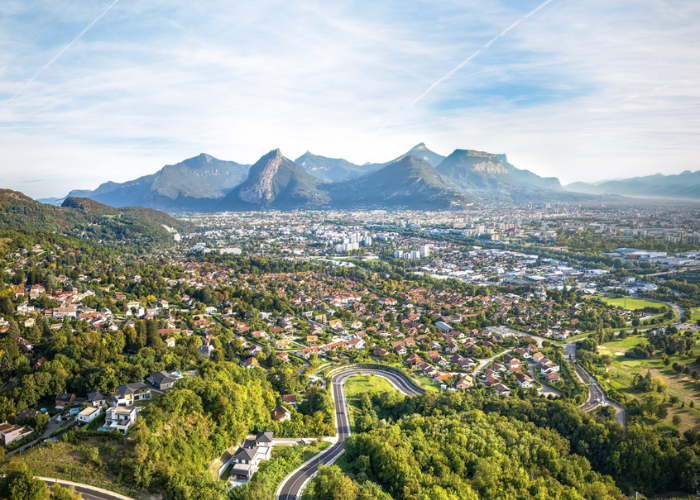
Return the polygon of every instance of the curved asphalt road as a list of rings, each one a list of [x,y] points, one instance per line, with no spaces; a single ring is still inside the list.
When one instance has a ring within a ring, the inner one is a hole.
[[[317,474],[319,465],[330,465],[343,453],[346,439],[351,435],[346,399],[343,385],[346,379],[354,375],[370,373],[386,379],[398,390],[404,395],[413,396],[421,394],[423,391],[417,389],[403,376],[396,373],[379,369],[361,368],[356,368],[341,372],[333,376],[332,381],[333,394],[336,410],[337,442],[323,452],[304,464],[285,478],[278,489],[275,499],[284,500],[299,500],[305,487],[312,478]]]
[[[87,485],[64,480],[41,477],[37,477],[35,478],[42,480],[50,487],[57,483],[65,487],[73,487],[76,493],[81,493],[83,500],[133,500],[129,497],[102,489]]]

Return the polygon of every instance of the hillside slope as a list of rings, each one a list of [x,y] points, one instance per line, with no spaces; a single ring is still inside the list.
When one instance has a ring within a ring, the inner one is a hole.
[[[402,207],[429,210],[452,209],[471,205],[471,201],[454,187],[450,181],[436,171],[433,167],[412,155],[408,155],[374,172],[369,173],[355,180],[325,186],[331,195],[333,208],[372,208],[381,207],[385,208]]]
[[[0,227],[14,230],[52,232],[103,242],[146,243],[170,244],[174,241],[173,232],[187,233],[192,229],[191,225],[158,211],[141,207],[123,208],[118,209],[104,205],[93,200],[77,198],[67,198],[61,207],[39,203],[19,192],[8,190],[0,190]]]

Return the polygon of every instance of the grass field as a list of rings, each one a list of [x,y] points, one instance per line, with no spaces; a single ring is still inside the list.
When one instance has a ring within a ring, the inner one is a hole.
[[[665,394],[669,396],[677,396],[681,402],[685,402],[685,407],[681,408],[680,403],[673,405],[667,404],[668,417],[659,423],[663,425],[670,425],[673,416],[677,414],[681,417],[680,431],[689,428],[700,428],[700,381],[693,380],[689,375],[676,373],[672,368],[673,363],[677,362],[690,366],[692,370],[700,372],[700,366],[694,363],[697,352],[692,357],[677,355],[669,355],[670,365],[664,365],[660,354],[657,350],[650,359],[634,359],[623,356],[627,351],[646,340],[645,336],[640,335],[604,344],[598,347],[599,354],[612,356],[613,361],[607,372],[605,378],[600,378],[606,388],[611,388],[629,397],[641,400],[646,393],[632,388],[635,375],[645,376],[649,370],[653,377],[659,377],[667,386]],[[694,402],[695,409],[689,407],[690,401]]]
[[[600,299],[605,303],[611,306],[623,308],[629,310],[634,310],[643,309],[649,307],[656,307],[664,306],[664,304],[643,299],[624,297],[617,298],[609,297],[601,297]]]
[[[348,401],[359,401],[360,397],[363,393],[368,393],[372,395],[384,392],[395,391],[394,387],[385,379],[377,376],[367,374],[350,377],[345,383],[345,391]]]
[[[699,307],[691,310],[691,321],[695,321],[700,320],[700,307]]]
[[[362,394],[368,393],[370,396],[397,390],[385,379],[371,375],[360,375],[349,378],[345,383],[345,392],[350,413],[349,417],[350,421],[351,429],[354,429],[354,410],[359,407]]]
[[[112,441],[107,438],[91,437],[74,444],[62,441],[35,446],[13,457],[26,463],[31,471],[36,475],[52,478],[65,479],[98,487],[126,495],[139,500],[146,500],[152,497],[145,492],[132,489],[128,487],[118,479],[116,472],[119,468],[122,445],[117,441]],[[88,454],[88,450],[98,449],[99,463],[95,462]]]

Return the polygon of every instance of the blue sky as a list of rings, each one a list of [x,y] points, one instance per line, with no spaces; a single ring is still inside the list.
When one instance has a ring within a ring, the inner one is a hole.
[[[0,8],[0,184],[36,197],[65,195],[72,188],[93,188],[106,180],[125,181],[203,152],[225,159],[251,163],[276,146],[292,159],[307,151],[357,162],[390,160],[421,141],[444,155],[460,147],[507,154],[513,165],[567,182],[700,170],[700,2],[643,0],[391,1],[243,1],[231,2],[164,0],[2,0]]]

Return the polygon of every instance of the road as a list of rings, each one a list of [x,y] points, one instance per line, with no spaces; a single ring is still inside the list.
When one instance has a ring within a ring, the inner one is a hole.
[[[491,364],[497,359],[512,351],[514,349],[510,348],[487,359],[481,360],[477,366],[473,374],[473,379],[476,380],[478,376],[485,368]]]
[[[616,413],[616,420],[624,427],[626,427],[626,414],[624,409],[617,403],[607,398],[606,394],[596,379],[587,372],[583,367],[576,365],[575,370],[577,375],[582,382],[588,386],[589,390],[589,396],[587,402],[579,407],[585,411],[591,411],[601,406],[614,406]]]
[[[73,487],[77,493],[81,493],[83,500],[134,500],[129,497],[102,489],[79,483],[75,483],[70,481],[36,476],[36,478],[41,480],[51,487],[52,486],[57,483],[65,487]]]
[[[317,474],[319,465],[330,466],[344,451],[345,441],[351,434],[347,404],[344,389],[344,383],[347,378],[360,374],[373,374],[386,379],[398,390],[405,395],[410,396],[420,395],[423,391],[416,389],[404,376],[387,370],[363,368],[350,368],[332,376],[332,392],[336,409],[336,431],[337,442],[287,476],[278,487],[275,498],[281,500],[299,500],[306,485]]]

